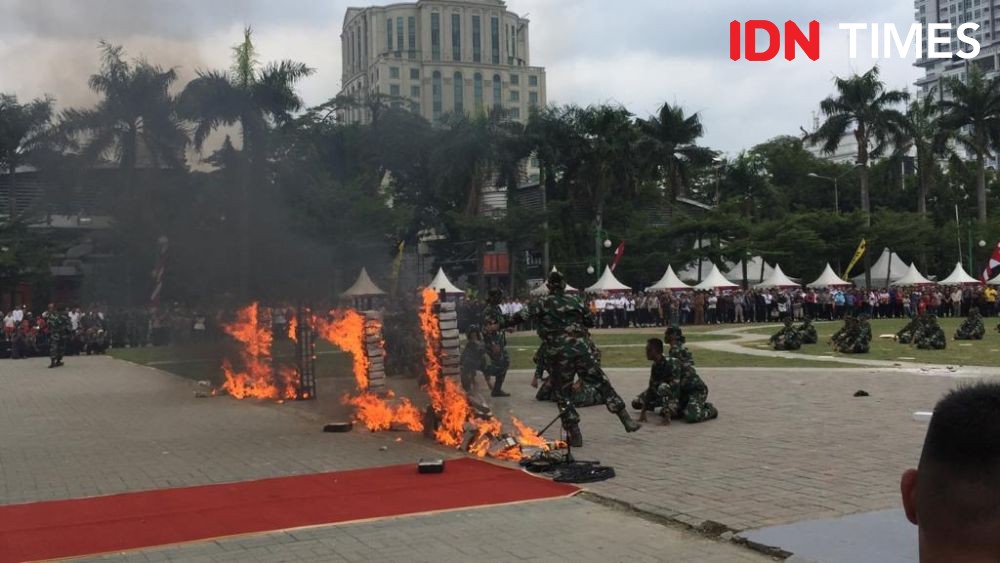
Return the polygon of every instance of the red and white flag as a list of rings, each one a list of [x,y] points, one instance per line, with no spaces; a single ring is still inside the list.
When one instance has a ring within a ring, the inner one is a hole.
[[[988,282],[999,275],[1000,275],[1000,243],[998,243],[989,261],[980,278],[983,284]]]
[[[622,241],[615,250],[614,257],[613,261],[610,267],[611,271],[614,271],[619,263],[624,253],[625,249],[625,243],[626,242]]]
[[[154,306],[158,306],[162,289],[166,260],[166,255],[168,247],[168,238],[165,236],[161,236],[158,241],[159,249],[156,266],[152,273],[154,284],[153,290],[150,299],[150,304]]]

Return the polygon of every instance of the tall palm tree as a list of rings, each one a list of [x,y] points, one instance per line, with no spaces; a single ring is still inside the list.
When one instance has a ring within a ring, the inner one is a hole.
[[[916,162],[918,185],[918,213],[924,216],[927,212],[927,196],[934,191],[939,160],[950,155],[949,142],[952,137],[951,131],[942,122],[942,114],[940,105],[936,99],[937,93],[933,90],[922,97],[911,102],[907,110],[904,143],[896,147],[897,154],[904,155],[912,149],[916,151]]]
[[[129,64],[122,47],[101,40],[101,70],[89,78],[89,87],[102,98],[95,108],[87,109],[70,109],[63,112],[61,126],[66,133],[82,141],[81,155],[85,162],[93,163],[103,158],[109,158],[117,162],[121,169],[127,172],[127,185],[132,189],[131,180],[140,158],[148,158],[152,164],[180,168],[184,162],[183,150],[188,141],[187,134],[176,117],[173,97],[168,92],[176,77],[175,71],[151,64],[140,58]]]
[[[905,91],[887,90],[877,66],[862,75],[854,75],[847,78],[836,77],[834,81],[837,94],[821,101],[820,106],[826,120],[817,131],[807,137],[808,141],[822,144],[823,151],[831,154],[836,151],[851,127],[858,146],[856,161],[859,168],[861,195],[861,206],[866,218],[866,226],[871,227],[868,166],[871,159],[880,157],[891,145],[900,146],[904,133],[906,120],[904,114],[894,107],[909,100],[909,94]]]
[[[8,191],[9,218],[12,222],[17,216],[16,168],[30,158],[33,153],[41,149],[45,143],[46,135],[49,131],[52,117],[54,100],[48,97],[34,100],[28,103],[20,104],[14,95],[0,94],[0,162],[7,168],[9,175]]]
[[[696,145],[697,140],[704,135],[704,128],[698,113],[686,115],[682,107],[664,103],[657,115],[644,120],[639,120],[639,126],[644,135],[644,140],[648,145],[652,161],[659,166],[665,184],[671,191],[674,198],[686,196],[692,167],[709,165],[716,153],[712,150]]]
[[[251,269],[249,256],[250,214],[250,183],[258,181],[264,176],[263,169],[266,159],[269,134],[273,127],[290,123],[295,112],[302,108],[303,103],[295,90],[296,83],[313,73],[313,69],[301,63],[285,60],[260,66],[252,39],[252,28],[246,27],[242,42],[234,47],[234,63],[229,71],[203,71],[185,87],[178,100],[179,114],[194,122],[193,145],[200,152],[209,135],[219,127],[239,125],[242,144],[242,168],[237,175],[241,195],[238,201],[240,233],[239,281],[244,299],[249,297]]]
[[[987,218],[986,187],[986,159],[991,156],[991,149],[1000,146],[1000,80],[993,78],[987,80],[977,66],[973,65],[967,83],[957,79],[952,79],[947,82],[948,98],[940,102],[944,113],[942,124],[945,128],[954,131],[956,139],[970,152],[975,155],[977,164],[977,196],[978,218],[980,222],[985,222]]]

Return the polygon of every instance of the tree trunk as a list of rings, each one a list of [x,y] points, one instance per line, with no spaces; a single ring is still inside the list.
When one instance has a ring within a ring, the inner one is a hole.
[[[930,176],[933,172],[926,163],[926,158],[922,157],[918,154],[918,167],[919,171],[917,184],[918,190],[918,213],[925,218],[927,211],[926,206],[926,202],[928,190],[928,185],[931,181]]]
[[[986,179],[986,169],[984,156],[980,154],[977,159],[978,170],[977,173],[977,193],[978,219],[981,223],[985,223],[987,219]]]
[[[16,164],[12,159],[9,169],[9,221],[13,222],[17,215],[17,211],[16,204],[17,200],[15,183],[16,181]]]

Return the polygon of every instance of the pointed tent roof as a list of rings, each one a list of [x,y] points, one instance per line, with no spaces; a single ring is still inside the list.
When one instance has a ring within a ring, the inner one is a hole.
[[[456,287],[448,278],[444,272],[443,268],[439,268],[438,272],[428,286],[429,287],[437,291],[444,290],[449,295],[464,295],[464,291]]]
[[[544,296],[549,294],[549,291],[545,282],[544,281],[529,292],[531,296],[538,297]],[[579,290],[573,287],[567,283],[565,290],[566,293],[579,293]],[[554,265],[550,272],[558,272],[557,268]]]
[[[694,287],[695,290],[706,290],[722,288],[738,288],[739,286],[729,281],[723,276],[718,267],[713,265],[711,272],[708,275],[701,283]]]
[[[631,291],[630,287],[623,284],[615,277],[609,266],[606,266],[604,272],[595,284],[585,289],[586,292],[591,293],[622,291]]]
[[[768,288],[786,288],[799,287],[800,284],[793,281],[786,276],[781,269],[779,264],[776,264],[772,273],[769,277],[754,287],[763,289]]]
[[[747,263],[747,279],[749,283],[758,282],[762,282],[770,277],[774,269],[760,256],[754,256],[749,259]],[[736,283],[741,283],[743,279],[743,272],[742,261],[735,264],[731,269],[724,273],[725,278]],[[761,273],[763,267],[763,276]]]
[[[1000,275],[997,275],[997,276],[987,282],[987,285],[996,286],[1000,286]]]
[[[660,280],[645,290],[648,291],[667,291],[686,290],[692,287],[681,281],[674,271],[672,266],[668,265],[666,272]]]
[[[897,286],[933,285],[933,283],[922,275],[918,270],[914,264],[911,264],[905,274],[890,285]]]
[[[897,254],[885,248],[877,261],[872,266],[870,270],[872,283],[875,285],[885,285],[886,277],[891,282],[901,278],[908,269],[906,263],[901,260]],[[860,287],[865,286],[865,276],[862,272],[862,274],[853,278],[854,284]]]
[[[363,267],[355,283],[339,296],[351,298],[379,296],[385,294],[371,279],[365,267]]]
[[[819,278],[815,281],[807,285],[807,287],[814,288],[845,287],[853,285],[852,283],[842,279],[833,270],[828,262],[825,269]]]
[[[959,261],[951,274],[946,278],[937,283],[941,285],[962,285],[981,284],[980,280],[975,279],[965,271],[961,263]]]

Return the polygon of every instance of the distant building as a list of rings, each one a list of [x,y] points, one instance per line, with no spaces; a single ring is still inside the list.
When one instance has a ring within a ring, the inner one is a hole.
[[[546,105],[545,68],[531,66],[529,54],[529,21],[508,10],[502,0],[422,0],[415,3],[403,3],[374,7],[346,9],[341,37],[343,70],[341,94],[363,102],[377,95],[389,105],[410,108],[433,123],[448,113],[465,113],[497,107],[503,108],[511,119],[525,121],[531,107]],[[340,111],[341,120],[348,123],[367,123],[371,120],[370,109],[359,107]]]
[[[949,59],[930,59],[925,56],[916,61],[915,65],[924,70],[924,76],[916,81],[916,85],[925,93],[936,87],[940,93],[942,79],[953,78],[964,79],[973,64],[979,67],[989,77],[998,76],[1000,67],[1000,0],[914,0],[915,21],[925,26],[936,23],[951,24],[953,31],[949,32],[950,46],[941,45],[940,49],[956,53],[969,50],[969,45],[959,42],[956,30],[963,23],[975,23],[981,26],[978,30],[968,34],[980,42],[981,53],[974,60],[967,60],[954,56]]]

